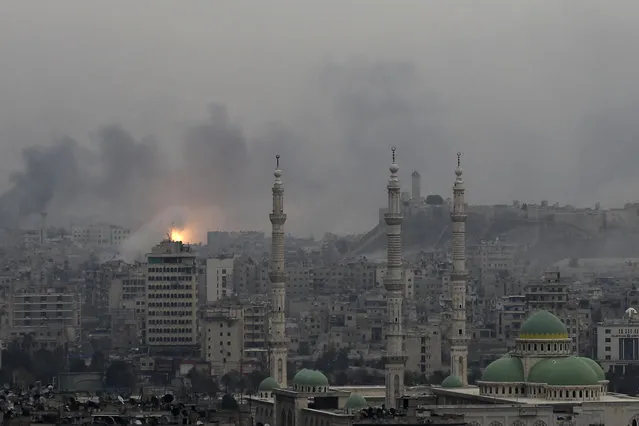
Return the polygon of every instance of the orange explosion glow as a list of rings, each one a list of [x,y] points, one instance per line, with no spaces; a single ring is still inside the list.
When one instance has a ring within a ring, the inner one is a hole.
[[[187,239],[188,234],[185,229],[181,229],[173,228],[170,232],[170,239],[173,241],[188,242]]]

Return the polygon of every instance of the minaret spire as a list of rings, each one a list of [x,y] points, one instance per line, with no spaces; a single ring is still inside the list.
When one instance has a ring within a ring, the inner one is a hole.
[[[457,152],[457,167],[454,172],[456,176],[453,187],[453,206],[451,214],[452,224],[452,247],[453,269],[451,279],[452,313],[452,319],[450,335],[451,375],[458,377],[467,386],[468,369],[467,363],[468,357],[468,339],[466,327],[466,301],[467,287],[465,227],[467,216],[465,210],[465,202],[464,197],[465,191],[461,165],[461,153]]]
[[[280,167],[280,157],[279,153],[276,157],[276,168],[274,172],[274,181],[272,189],[273,205],[273,211],[269,216],[272,227],[272,244],[269,271],[269,277],[271,284],[271,308],[271,327],[269,339],[269,354],[271,375],[283,388],[287,388],[287,364],[288,342],[285,333],[285,284],[286,280],[284,250],[284,225],[287,217],[283,209],[283,196],[282,171]]]
[[[391,408],[397,408],[397,399],[404,394],[404,372],[406,360],[403,349],[403,314],[402,305],[405,286],[402,273],[402,264],[403,260],[402,251],[401,230],[402,218],[400,194],[400,186],[398,176],[399,167],[396,162],[396,148],[392,146],[392,162],[389,168],[390,175],[387,187],[388,193],[388,210],[384,217],[387,228],[387,267],[383,282],[386,290],[387,318],[387,325],[386,329],[387,339],[386,353],[384,358],[386,371],[386,407]]]

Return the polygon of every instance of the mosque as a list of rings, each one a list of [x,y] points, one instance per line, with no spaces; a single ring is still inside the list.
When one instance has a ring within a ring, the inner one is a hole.
[[[378,424],[411,424],[493,426],[550,426],[559,425],[582,426],[639,426],[639,398],[610,392],[603,369],[596,361],[571,354],[571,341],[566,327],[559,318],[547,311],[533,312],[522,325],[515,349],[488,365],[475,385],[467,384],[467,347],[465,308],[465,261],[463,181],[458,155],[452,215],[453,227],[452,327],[450,331],[451,355],[451,374],[438,386],[404,387],[403,380],[405,360],[402,355],[401,293],[397,291],[399,278],[393,271],[401,262],[400,226],[398,169],[393,148],[393,159],[388,187],[389,209],[385,217],[388,228],[388,263],[385,284],[387,289],[388,319],[385,386],[331,386],[325,374],[316,370],[302,369],[295,374],[290,387],[286,382],[286,366],[285,337],[279,328],[283,320],[284,295],[279,284],[273,290],[273,317],[277,319],[272,335],[271,376],[260,383],[257,395],[251,397],[255,424],[259,426],[348,426]],[[274,208],[271,218],[274,228],[272,266],[272,282],[284,283],[283,239],[275,236],[284,232],[283,191],[278,157],[275,184],[273,188]]]

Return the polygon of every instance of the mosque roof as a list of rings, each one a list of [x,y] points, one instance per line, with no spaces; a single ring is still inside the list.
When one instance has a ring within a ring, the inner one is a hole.
[[[258,390],[263,391],[270,391],[281,388],[280,387],[279,383],[272,377],[268,377],[261,381],[258,387]]]
[[[352,393],[348,399],[345,405],[345,408],[348,409],[355,410],[365,408],[369,406],[368,402],[366,400],[362,395],[354,393]]]
[[[481,381],[492,382],[524,382],[524,371],[521,359],[507,355],[494,361],[487,366],[482,374]]]
[[[328,386],[329,382],[326,376],[321,372],[317,370],[302,369],[294,376],[293,380],[293,384],[297,386]]]
[[[567,329],[561,320],[550,312],[544,310],[540,310],[531,315],[524,323],[520,330],[519,339],[565,339],[569,338]]]
[[[577,357],[580,359],[590,366],[593,370],[597,376],[600,381],[606,380],[606,378],[605,373],[602,367],[595,361],[589,358],[585,357]]]
[[[538,362],[531,370],[528,376],[528,382],[537,383],[543,383],[554,386],[581,386],[598,385],[599,379],[593,368],[589,363],[578,357],[570,356],[571,357],[545,359]]]
[[[441,386],[445,388],[458,388],[463,387],[463,383],[461,379],[458,376],[454,375],[449,375],[441,382]]]

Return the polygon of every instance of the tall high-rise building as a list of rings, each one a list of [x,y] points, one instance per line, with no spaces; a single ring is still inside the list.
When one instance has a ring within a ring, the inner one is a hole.
[[[272,188],[273,208],[272,212],[269,216],[272,227],[272,243],[269,273],[271,285],[272,306],[269,348],[269,356],[271,377],[275,379],[283,388],[287,388],[287,365],[288,343],[285,332],[286,281],[284,251],[284,226],[287,217],[283,209],[283,196],[282,171],[279,166],[280,155],[276,155],[276,169],[274,173],[274,183]]]
[[[403,350],[403,311],[402,306],[404,290],[404,286],[402,271],[402,250],[401,229],[402,219],[400,186],[398,176],[398,167],[395,156],[395,147],[392,147],[392,162],[390,166],[390,176],[387,187],[388,193],[388,210],[384,215],[384,219],[387,226],[387,269],[383,281],[386,290],[387,322],[386,332],[387,336],[387,343],[385,357],[386,406],[390,408],[396,408],[398,398],[402,396],[404,391],[404,372],[407,359]]]
[[[198,325],[197,321],[198,305],[198,270],[195,255],[188,246],[179,241],[173,241],[169,239],[163,241],[152,249],[151,253],[146,255],[147,270],[146,285],[146,343],[149,348],[161,351],[187,353],[191,352],[198,344]]]
[[[421,197],[421,176],[419,172],[415,170],[412,174],[411,197],[412,201],[418,201]]]
[[[466,327],[466,306],[467,284],[466,257],[465,228],[466,218],[464,195],[465,192],[461,166],[461,153],[457,153],[457,167],[455,171],[456,178],[453,187],[453,206],[451,214],[452,224],[452,250],[453,268],[451,278],[452,319],[450,333],[451,375],[459,378],[463,385],[467,385],[468,373],[467,369],[468,347],[468,339]]]

